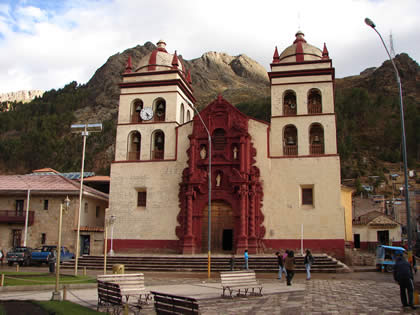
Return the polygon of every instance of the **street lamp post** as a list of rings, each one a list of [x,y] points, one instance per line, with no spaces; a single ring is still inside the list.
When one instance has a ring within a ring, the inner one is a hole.
[[[77,277],[78,267],[79,250],[80,234],[80,222],[83,193],[84,169],[85,152],[86,144],[86,138],[89,134],[89,132],[98,132],[102,131],[102,123],[97,123],[95,124],[81,124],[71,125],[71,129],[73,133],[81,133],[83,140],[82,161],[80,181],[79,202],[77,230],[76,244],[75,263],[75,268],[74,273]]]
[[[404,182],[405,190],[405,196],[407,219],[407,229],[408,249],[408,253],[409,261],[412,262],[411,225],[411,220],[409,200],[408,179],[407,153],[406,148],[405,125],[404,120],[404,112],[403,101],[401,80],[399,74],[398,70],[392,58],[382,37],[380,33],[377,31],[376,26],[373,21],[368,18],[365,18],[365,23],[373,29],[377,33],[381,40],[384,47],[393,66],[397,81],[399,90],[400,108],[401,129],[402,139],[402,152],[404,165],[404,169],[405,183]]]
[[[56,276],[55,291],[53,291],[51,300],[52,299],[53,300],[61,301],[61,293],[59,290],[59,279],[60,271],[61,249],[61,240],[62,224],[63,206],[63,202],[61,202],[60,205],[59,215],[58,226],[58,238],[57,253],[56,266],[57,264],[56,271]],[[70,200],[67,195],[65,201],[64,199],[64,204],[65,210],[68,210],[70,204]]]
[[[107,260],[107,231],[109,220],[106,219],[106,214],[109,210],[109,208],[106,208],[105,211],[104,228],[104,274],[106,274]]]
[[[113,243],[113,238],[114,224],[116,220],[116,216],[112,215],[111,216],[109,219],[109,223],[111,226],[111,237],[110,250],[108,254],[111,256],[114,256]]]
[[[200,114],[197,109],[193,106],[189,105],[191,106],[197,114],[206,131],[208,135],[209,151],[208,153],[209,161],[208,186],[208,277],[210,280],[211,276],[211,193],[212,189],[211,174],[211,160],[212,162],[211,156],[212,158],[211,149],[211,136],[209,131]]]

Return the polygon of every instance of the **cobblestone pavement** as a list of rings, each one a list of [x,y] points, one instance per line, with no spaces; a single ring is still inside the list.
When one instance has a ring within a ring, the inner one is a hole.
[[[372,272],[363,272],[359,273],[337,274],[313,274],[312,280],[306,282],[304,274],[296,274],[293,284],[303,286],[303,291],[272,294],[266,294],[261,297],[254,296],[229,298],[220,298],[205,300],[199,300],[200,309],[203,315],[225,315],[262,314],[266,315],[277,314],[288,314],[292,315],[303,314],[420,314],[420,304],[418,310],[402,309],[399,295],[399,288],[392,278],[392,274]],[[206,273],[154,273],[145,272],[146,286],[158,286],[186,284],[186,296],[201,283],[220,283],[219,277],[216,272],[209,281]],[[76,302],[96,309],[96,288],[80,290],[69,290],[69,299]],[[44,300],[50,298],[52,292],[29,292],[20,292],[0,293],[0,299],[35,299]],[[282,286],[286,286],[285,280],[279,281],[275,279],[276,274],[270,273],[257,273],[258,280],[263,283]],[[142,309],[141,314],[155,314],[152,303]],[[420,272],[416,276],[416,281],[420,280]]]
[[[399,288],[397,284],[393,282],[388,282],[368,280],[337,280],[315,279],[308,281],[301,279],[296,279],[295,284],[305,284],[305,291],[285,293],[272,295],[266,295],[259,297],[222,298],[214,300],[199,301],[201,313],[206,315],[233,314],[237,315],[248,314],[263,314],[267,315],[272,314],[288,314],[292,315],[301,314],[411,314],[420,314],[420,306],[418,310],[412,310],[409,308],[402,309],[399,294]],[[153,305],[146,305],[141,314],[156,314],[153,310]],[[272,281],[274,280],[262,280],[262,282]],[[286,285],[283,281],[280,285]]]

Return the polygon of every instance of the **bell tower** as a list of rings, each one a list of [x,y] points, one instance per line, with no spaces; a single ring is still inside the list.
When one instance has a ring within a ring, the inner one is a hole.
[[[323,51],[307,43],[302,32],[298,31],[294,42],[279,55],[276,46],[269,76],[271,83],[271,140],[270,153],[274,156],[279,156],[287,158],[308,157],[337,154],[335,117],[333,91],[334,69],[325,44]]]
[[[157,44],[157,48],[142,59],[137,67],[133,69],[130,56],[125,70],[122,77],[117,133],[116,150],[116,160],[138,161],[157,160],[168,160],[175,159],[175,133],[176,127],[192,119],[194,115],[192,107],[195,101],[191,84],[191,75],[186,70],[176,51],[173,55],[167,52],[165,42],[161,39]]]

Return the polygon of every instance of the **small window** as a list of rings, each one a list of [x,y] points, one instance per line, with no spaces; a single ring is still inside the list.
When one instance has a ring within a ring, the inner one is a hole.
[[[146,207],[147,192],[145,191],[139,191],[138,194],[137,206],[140,207]]]
[[[44,208],[42,209],[47,210],[48,210],[49,202],[48,200],[44,200]]]
[[[46,244],[46,233],[42,233],[41,236],[41,243],[42,245]]]
[[[88,213],[88,203],[85,203],[84,206],[84,213]]]
[[[98,206],[96,206],[96,218],[100,217],[99,216],[100,211],[100,207]]]
[[[313,188],[302,188],[302,205],[309,205],[313,206]]]

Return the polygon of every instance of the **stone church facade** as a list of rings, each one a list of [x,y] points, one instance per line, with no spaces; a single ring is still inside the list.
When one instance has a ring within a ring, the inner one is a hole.
[[[212,252],[241,253],[247,248],[251,254],[286,248],[298,250],[302,247],[343,257],[345,239],[344,211],[340,199],[340,166],[336,140],[336,117],[334,111],[334,70],[325,45],[323,51],[307,43],[302,32],[297,32],[295,41],[280,54],[275,50],[269,76],[271,84],[271,123],[266,123],[246,116],[219,95],[199,115],[194,115],[194,98],[190,75],[176,54],[169,54],[163,41],[134,68],[129,60],[120,85],[121,90],[117,131],[115,160],[111,165],[110,209],[106,216],[116,216],[113,235],[113,245],[116,252],[137,252],[148,251],[193,254],[207,252],[209,239],[209,158],[211,154],[211,225],[210,241]],[[212,137],[210,150],[208,133]]]

